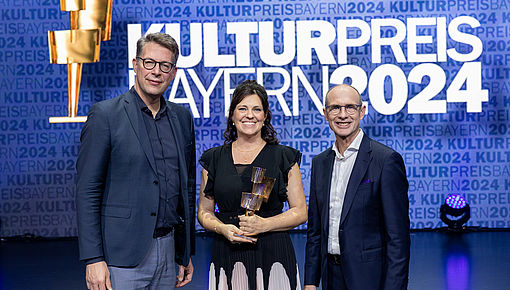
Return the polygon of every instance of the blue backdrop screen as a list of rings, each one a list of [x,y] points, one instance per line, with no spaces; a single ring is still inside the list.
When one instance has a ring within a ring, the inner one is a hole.
[[[360,91],[369,111],[361,125],[366,134],[400,152],[404,159],[410,186],[409,191],[411,227],[416,229],[441,227],[439,208],[449,193],[463,194],[472,209],[469,225],[496,228],[510,228],[510,65],[510,2],[501,0],[457,1],[291,1],[226,0],[114,0],[112,14],[112,39],[101,43],[99,63],[84,64],[78,115],[86,115],[91,104],[123,94],[134,82],[132,63],[137,39],[145,33],[159,31],[171,34],[180,44],[181,54],[175,79],[164,96],[189,109],[195,118],[197,157],[209,148],[223,144],[222,136],[232,93],[237,84],[247,79],[255,79],[267,88],[275,127],[281,143],[296,148],[303,153],[301,168],[306,197],[308,193],[312,158],[332,145],[334,140],[322,113],[325,92],[334,84],[348,82]],[[81,123],[50,124],[47,118],[68,115],[67,73],[65,65],[49,64],[47,31],[69,29],[69,13],[60,11],[60,1],[0,0],[0,128],[0,236],[13,236],[28,233],[50,237],[76,236],[75,189],[75,163],[78,151]],[[201,168],[196,168],[199,181]]]

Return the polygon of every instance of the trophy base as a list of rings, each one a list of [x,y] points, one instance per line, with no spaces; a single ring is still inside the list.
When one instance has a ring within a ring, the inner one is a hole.
[[[234,236],[240,237],[251,241],[255,243],[257,242],[257,238],[255,238],[251,237],[238,234],[234,233]]]
[[[50,117],[49,119],[49,123],[67,123],[86,122],[87,118],[87,116],[77,116],[73,117]]]

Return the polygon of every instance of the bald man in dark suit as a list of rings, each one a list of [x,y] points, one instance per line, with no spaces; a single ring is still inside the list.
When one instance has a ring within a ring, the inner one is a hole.
[[[361,97],[356,89],[348,85],[339,85],[332,88],[327,94],[324,115],[336,137],[335,145],[313,158],[310,189],[305,271],[305,289],[316,289],[322,278],[322,289],[375,290],[379,289],[392,290],[406,289],[408,282],[408,272],[410,253],[408,184],[403,160],[400,154],[388,147],[369,138],[359,127],[360,121],[364,117],[366,108],[362,104]]]

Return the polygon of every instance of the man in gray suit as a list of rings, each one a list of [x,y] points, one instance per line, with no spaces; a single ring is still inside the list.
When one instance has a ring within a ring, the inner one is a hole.
[[[183,286],[192,280],[193,266],[190,257],[194,251],[195,181],[195,147],[193,119],[190,113],[180,106],[166,101],[162,96],[176,74],[176,64],[179,52],[177,43],[170,35],[155,32],[138,39],[136,58],[132,60],[137,82],[128,92],[113,99],[100,102],[92,105],[81,135],[81,143],[77,164],[77,205],[80,257],[86,264],[86,282],[89,289],[163,289],[170,289]],[[175,260],[179,269],[176,276]]]

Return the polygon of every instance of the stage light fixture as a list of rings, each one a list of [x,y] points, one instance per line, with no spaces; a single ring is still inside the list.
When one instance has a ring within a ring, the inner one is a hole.
[[[454,231],[459,231],[463,230],[463,225],[469,220],[470,216],[470,206],[462,196],[458,194],[451,194],[446,197],[444,204],[440,208],[440,218],[444,223],[448,225],[448,229]]]

